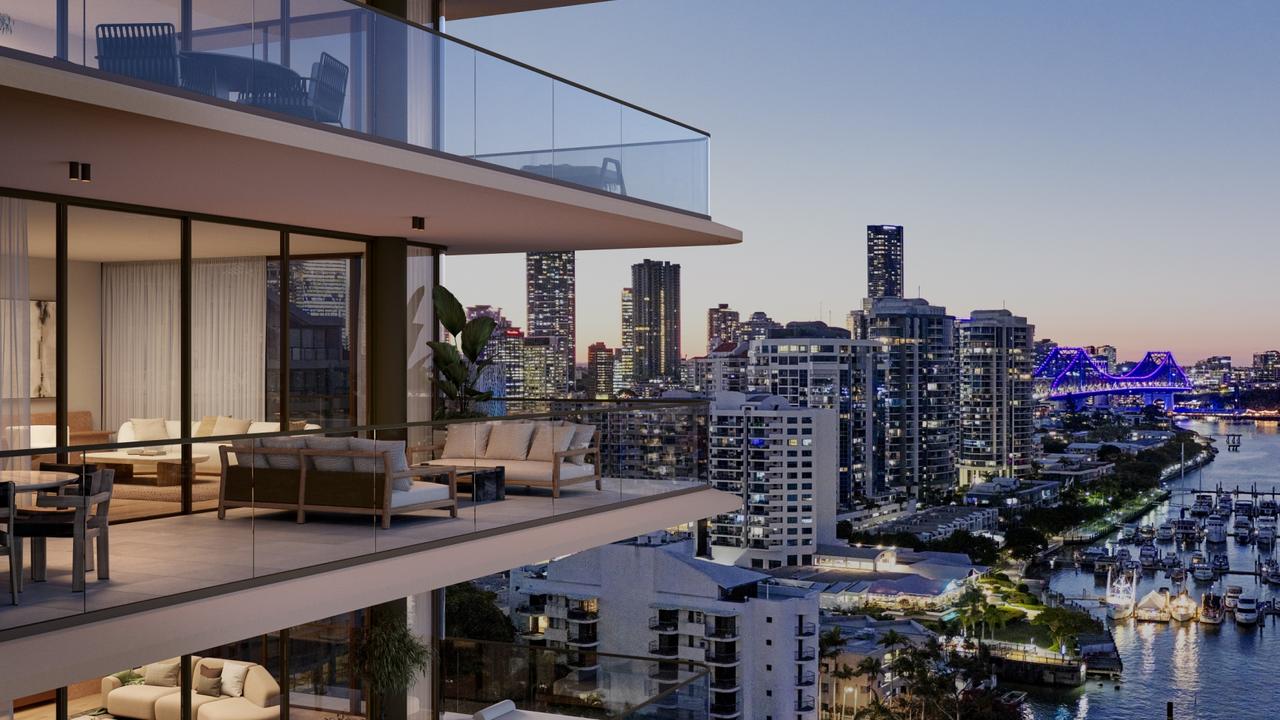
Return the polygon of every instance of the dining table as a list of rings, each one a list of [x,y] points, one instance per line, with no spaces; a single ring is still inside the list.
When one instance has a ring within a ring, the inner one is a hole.
[[[301,87],[303,78],[292,69],[282,64],[246,56],[220,52],[200,51],[183,51],[179,55],[184,86],[188,89],[224,99],[231,99],[231,93],[243,94],[255,91]]]
[[[72,472],[41,470],[0,470],[0,482],[12,482],[16,493],[34,493],[55,491],[79,481],[80,475]],[[37,582],[45,580],[46,572],[44,553],[39,551],[33,543],[31,568],[32,580]]]

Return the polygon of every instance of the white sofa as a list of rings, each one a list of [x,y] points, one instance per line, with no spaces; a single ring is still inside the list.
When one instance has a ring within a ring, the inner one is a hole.
[[[219,447],[230,443],[201,442],[193,442],[191,451],[196,455],[207,456],[208,459],[195,465],[196,474],[216,475],[220,473],[221,463],[219,456]],[[280,422],[253,421],[246,434],[256,434],[280,432]],[[116,433],[116,442],[133,442],[137,440],[131,420],[125,421]],[[168,437],[175,440],[179,438],[180,421],[167,419],[165,423]],[[198,421],[193,421],[190,433],[193,437],[200,424]],[[319,429],[319,425],[307,424],[304,429],[309,430]]]
[[[280,686],[266,669],[254,663],[246,663],[249,668],[244,680],[242,694],[235,696],[225,694],[215,697],[191,692],[192,720],[278,720]],[[142,684],[123,685],[116,676],[107,676],[101,680],[101,703],[112,717],[139,720],[179,720],[181,699],[180,687]],[[192,673],[193,683],[202,666],[224,662],[215,658],[193,657]],[[134,670],[139,674],[145,674],[145,666]],[[176,658],[164,662],[173,663]]]
[[[599,448],[600,440],[599,431],[594,426],[548,421],[493,421],[451,424],[444,444],[435,453],[436,457],[421,464],[457,468],[504,468],[505,487],[516,486],[550,488],[554,497],[558,497],[563,486],[593,482],[597,490],[602,489]],[[533,426],[525,443],[520,443],[518,437],[506,437],[498,443],[499,433],[512,426]],[[565,431],[571,435],[568,444],[563,441]],[[548,433],[551,439],[540,437],[539,433]]]

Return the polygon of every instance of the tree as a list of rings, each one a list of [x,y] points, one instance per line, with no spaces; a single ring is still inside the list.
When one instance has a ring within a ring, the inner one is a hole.
[[[1065,607],[1050,607],[1040,612],[1030,623],[1045,627],[1057,645],[1061,647],[1074,640],[1079,634],[1097,630],[1100,624],[1086,613]]]
[[[878,682],[884,670],[882,661],[878,658],[871,656],[867,656],[862,659],[854,670],[854,676],[865,678],[865,682],[868,692],[869,699],[879,699],[879,694],[877,688]]]
[[[509,642],[514,641],[515,629],[507,617],[498,606],[496,594],[479,588],[471,582],[449,586],[446,591],[446,636],[488,641]]]
[[[1042,532],[1028,525],[1019,525],[1009,529],[1005,534],[1005,543],[1004,548],[1015,558],[1024,560],[1033,558],[1048,546],[1048,539]]]
[[[840,626],[834,626],[820,633],[818,641],[819,645],[819,655],[824,667],[835,670],[835,661],[843,651],[846,639]],[[829,713],[834,711],[835,696],[835,682],[830,684],[830,698],[828,702]]]

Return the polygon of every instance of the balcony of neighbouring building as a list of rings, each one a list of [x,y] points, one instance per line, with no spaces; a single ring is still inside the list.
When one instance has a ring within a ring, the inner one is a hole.
[[[709,221],[708,133],[478,47],[348,0],[200,2],[188,0],[33,0],[6,7],[9,32],[0,35],[0,133],[24,140],[0,170],[0,187],[382,236],[414,235],[451,248],[454,253],[737,243],[741,233]],[[77,157],[93,163],[94,182],[68,185],[65,162]],[[411,217],[425,217],[423,227],[411,231]],[[351,202],[351,191],[362,190],[361,203]]]

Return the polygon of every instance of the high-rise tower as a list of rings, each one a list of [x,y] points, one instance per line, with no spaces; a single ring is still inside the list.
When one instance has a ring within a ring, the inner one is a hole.
[[[635,383],[665,379],[675,381],[679,379],[680,352],[680,266],[666,261],[645,260],[632,266],[634,359],[633,366]]]
[[[867,229],[867,243],[868,297],[873,300],[885,297],[903,297],[903,227],[895,225],[869,225]]]
[[[979,310],[957,323],[960,415],[959,478],[960,486],[966,486],[993,476],[1016,477],[1030,471],[1034,441],[1034,411],[1033,390],[1034,354],[1033,343],[1034,327],[1023,317],[1016,316],[1006,310]]]
[[[526,332],[529,337],[544,336],[562,339],[556,345],[564,354],[564,371],[553,376],[565,379],[565,387],[549,388],[557,395],[570,392],[574,375],[576,322],[575,303],[575,254],[570,251],[550,252],[531,252],[526,254],[527,318]]]

